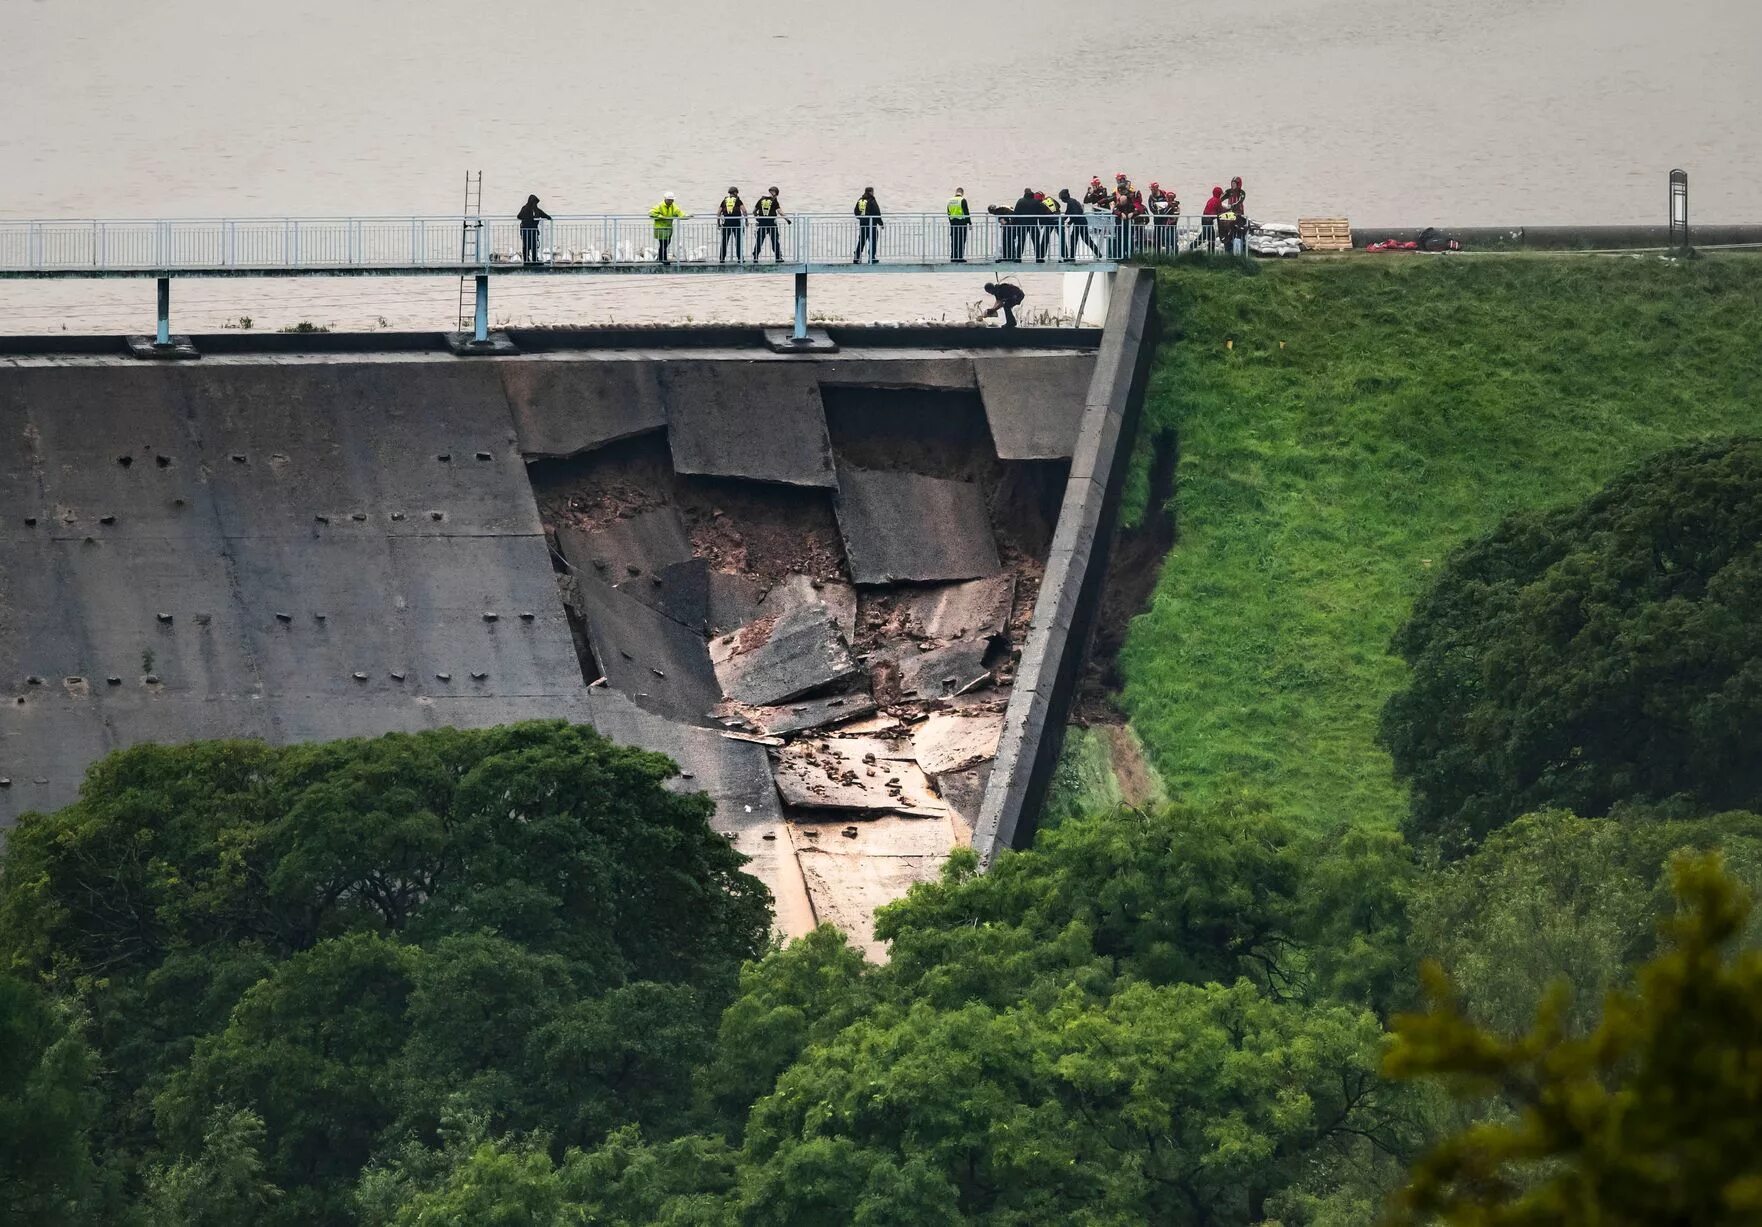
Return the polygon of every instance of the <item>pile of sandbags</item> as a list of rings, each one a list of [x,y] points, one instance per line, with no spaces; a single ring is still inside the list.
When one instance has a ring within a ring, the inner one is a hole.
[[[1259,257],[1278,258],[1295,257],[1301,253],[1303,246],[1298,236],[1298,227],[1293,224],[1250,222],[1247,246],[1248,252]]]

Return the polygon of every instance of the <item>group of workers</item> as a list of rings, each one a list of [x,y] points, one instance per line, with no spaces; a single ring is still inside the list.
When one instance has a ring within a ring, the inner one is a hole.
[[[1181,205],[1176,193],[1153,181],[1143,193],[1121,172],[1111,192],[1096,175],[1080,202],[1065,188],[1053,196],[1027,187],[1013,206],[990,206],[986,211],[1001,219],[1003,250],[998,262],[1021,263],[1031,245],[1038,263],[1047,262],[1052,236],[1057,235],[1060,261],[1075,261],[1084,246],[1095,259],[1104,258],[1089,228],[1091,214],[1112,215],[1106,259],[1125,259],[1141,253],[1175,254]],[[737,263],[745,263],[745,230],[750,218],[755,234],[750,258],[757,264],[769,245],[775,263],[782,263],[778,223],[794,225],[782,207],[779,187],[773,186],[748,209],[738,187],[731,186],[716,207],[721,262],[726,264],[731,250]],[[1246,196],[1240,176],[1231,179],[1229,188],[1214,187],[1201,212],[1201,232],[1194,244],[1214,252],[1221,241],[1227,250],[1247,232]],[[879,236],[886,223],[873,186],[865,188],[851,210],[859,223],[852,263],[879,262]],[[676,223],[692,217],[678,206],[674,192],[666,192],[649,213],[661,265],[670,263]],[[972,212],[964,188],[957,188],[947,204],[951,262],[965,263]],[[539,222],[550,219],[533,194],[517,215],[520,225],[523,263],[539,263]]]

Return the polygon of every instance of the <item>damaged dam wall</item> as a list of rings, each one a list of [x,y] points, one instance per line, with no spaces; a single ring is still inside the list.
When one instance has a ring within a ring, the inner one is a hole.
[[[17,353],[0,363],[0,825],[71,802],[91,761],[133,743],[239,736],[289,742],[561,717],[675,758],[679,788],[711,795],[717,829],[752,859],[789,934],[831,920],[867,944],[873,909],[936,871],[953,847],[977,840],[985,856],[1028,827],[981,820],[1034,802],[1086,642],[1068,590],[1112,514],[1072,497],[1079,483],[1116,496],[1133,417],[1097,415],[1142,346],[1144,328],[1121,315],[1098,344],[1094,333],[1025,332],[1001,348],[997,330],[851,330],[838,353],[776,356],[745,335],[547,340],[550,348],[508,357],[460,359],[413,342],[368,350],[373,338],[323,338],[318,352],[216,352],[184,365],[142,363],[104,353]],[[1027,702],[1039,720],[1029,728],[1007,714]]]

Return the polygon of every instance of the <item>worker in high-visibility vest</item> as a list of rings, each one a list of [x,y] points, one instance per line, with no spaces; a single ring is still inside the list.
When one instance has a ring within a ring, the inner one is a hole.
[[[725,264],[731,239],[733,244],[738,264],[744,262],[743,233],[744,221],[747,210],[737,187],[731,186],[717,209],[718,221],[720,229],[720,262]]]
[[[778,239],[777,220],[781,217],[786,224],[793,225],[793,221],[782,211],[779,188],[774,186],[754,204],[752,211],[756,222],[756,241],[753,255],[754,263],[758,261],[767,242],[771,245],[775,262],[781,262],[780,249]]]
[[[680,210],[676,203],[674,192],[665,192],[660,203],[650,210],[650,216],[653,221],[654,233],[659,249],[658,263],[669,264],[669,249],[674,236],[674,224],[691,216]]]
[[[871,264],[878,262],[878,249],[879,229],[885,227],[881,209],[872,187],[866,187],[853,208],[853,214],[857,217],[859,226],[857,246],[853,258],[853,264],[860,263],[866,245],[869,252]]]
[[[964,193],[964,188],[957,187],[952,198],[947,202],[947,212],[949,221],[951,262],[958,263],[966,262],[965,253],[967,238],[970,226],[970,207]]]

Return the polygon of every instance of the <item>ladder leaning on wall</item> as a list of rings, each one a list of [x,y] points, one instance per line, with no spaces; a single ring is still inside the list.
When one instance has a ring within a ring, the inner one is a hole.
[[[481,217],[481,199],[482,171],[466,172],[461,241],[461,265],[482,263],[481,243],[483,236],[483,225]],[[473,275],[462,274],[459,281],[457,326],[462,333],[472,327],[475,308],[475,284]]]

